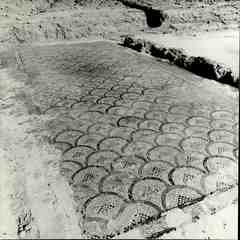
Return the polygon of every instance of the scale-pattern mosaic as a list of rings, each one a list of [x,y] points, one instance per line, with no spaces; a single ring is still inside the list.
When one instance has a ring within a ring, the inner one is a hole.
[[[225,191],[237,184],[238,132],[238,112],[228,106],[185,101],[160,87],[147,88],[137,83],[129,83],[123,80],[116,81],[101,79],[95,79],[80,83],[77,87],[81,89],[82,94],[77,98],[64,98],[45,110],[46,114],[58,114],[55,120],[50,121],[48,126],[52,133],[52,143],[62,151],[61,169],[73,189],[75,200],[78,204],[79,218],[83,223],[84,234],[90,238],[108,238],[120,233],[125,232],[137,225],[146,223],[160,217],[161,213],[175,207],[182,207],[200,200],[205,196],[216,191]],[[229,174],[220,175],[221,171],[228,171]]]

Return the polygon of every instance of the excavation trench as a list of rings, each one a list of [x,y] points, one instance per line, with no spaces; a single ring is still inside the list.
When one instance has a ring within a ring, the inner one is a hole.
[[[146,19],[146,21],[149,27],[153,28],[160,27],[165,20],[167,20],[168,16],[165,12],[159,9],[154,9],[152,6],[144,4],[140,4],[135,1],[130,0],[121,0],[121,1],[125,6],[141,10],[145,13]]]
[[[240,86],[239,85],[238,54],[237,45],[232,44],[233,41],[227,42],[225,46],[220,45],[223,48],[210,48],[213,44],[210,39],[207,41],[203,41],[192,38],[187,39],[186,42],[181,41],[181,37],[169,37],[167,36],[146,34],[138,37],[136,36],[126,36],[123,40],[122,45],[139,52],[143,52],[159,59],[167,60],[172,63],[197,75],[236,87]],[[220,62],[213,60],[211,59],[220,59]],[[222,63],[222,62],[226,62],[228,64]]]

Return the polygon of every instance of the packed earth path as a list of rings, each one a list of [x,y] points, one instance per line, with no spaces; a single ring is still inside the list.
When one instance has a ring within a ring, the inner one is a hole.
[[[145,226],[146,237],[157,236],[156,233],[167,232],[174,229],[165,222],[162,216],[175,209],[190,209],[194,215],[200,208],[197,204],[212,195],[230,193],[238,184],[238,136],[239,100],[238,91],[230,86],[199,77],[175,66],[119,46],[115,43],[106,41],[91,42],[24,46],[16,48],[5,62],[11,76],[21,87],[14,89],[14,98],[27,112],[21,123],[16,121],[16,128],[27,129],[27,133],[44,144],[56,150],[56,157],[61,173],[71,189],[73,202],[68,213],[76,216],[75,222],[79,224],[79,233],[83,238],[111,238],[140,226]],[[33,209],[31,213],[37,222],[39,212]],[[220,203],[216,200],[211,209],[216,209]],[[41,162],[41,155],[35,154],[36,159]],[[74,229],[71,235],[77,234],[78,230]],[[31,129],[24,128],[25,125],[31,125]],[[61,154],[60,161],[57,153]],[[66,205],[64,211],[68,212]],[[31,194],[30,190],[25,194]],[[229,197],[227,204],[231,202]]]

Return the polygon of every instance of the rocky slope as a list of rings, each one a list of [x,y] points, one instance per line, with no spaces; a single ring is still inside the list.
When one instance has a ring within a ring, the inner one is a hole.
[[[145,31],[154,31],[160,33],[174,33],[179,32],[220,29],[227,28],[236,28],[238,24],[240,4],[240,1],[218,1],[213,4],[208,1],[204,2],[198,1],[159,1],[153,0],[149,1],[143,0],[125,0],[117,1],[113,0],[109,1],[103,0],[89,0],[85,1],[81,0],[38,0],[14,0],[2,0],[0,4],[0,42],[3,44],[10,40],[25,41],[30,41],[68,39],[97,38],[114,39],[118,39],[121,35],[129,33],[133,34]]]

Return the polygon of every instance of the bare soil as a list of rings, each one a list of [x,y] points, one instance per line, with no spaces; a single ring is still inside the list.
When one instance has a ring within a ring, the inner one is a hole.
[[[167,34],[166,35],[160,34],[156,34],[146,33],[139,36],[140,37],[149,40],[166,47],[182,49],[187,54],[193,56],[200,56],[205,57],[218,62],[231,68],[235,76],[239,76],[239,30],[222,30],[220,31],[205,32],[194,34],[175,35]]]
[[[143,32],[172,33],[180,33],[205,31],[238,28],[240,1],[218,1],[213,3],[209,2],[191,1],[132,1],[128,0],[122,1],[125,5],[115,1],[50,1],[44,0],[31,2],[26,0],[20,1],[2,0],[0,4],[0,41],[4,43],[10,40],[19,42],[23,41],[27,42],[47,40],[46,41],[67,39],[68,40],[76,40],[86,38],[96,38],[113,39],[118,40],[122,34],[135,34]],[[145,9],[161,11],[168,16],[163,18],[160,27],[148,27],[148,10]]]

